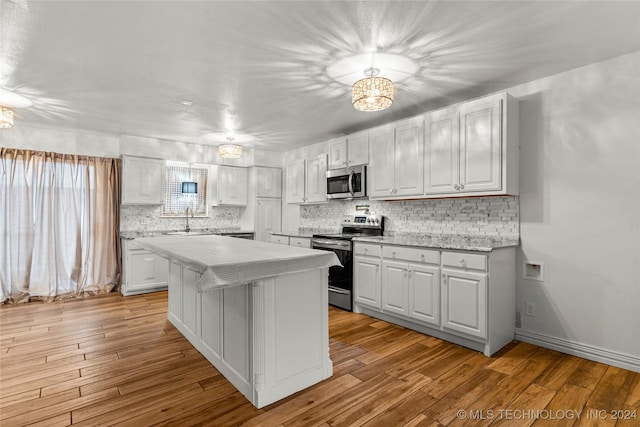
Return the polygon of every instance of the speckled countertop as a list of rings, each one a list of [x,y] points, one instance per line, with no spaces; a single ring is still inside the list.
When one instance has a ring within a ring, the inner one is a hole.
[[[340,232],[336,229],[318,228],[300,228],[295,231],[290,231],[272,232],[271,235],[278,235],[283,236],[294,237],[311,238],[315,234],[335,234]]]
[[[429,234],[407,233],[397,233],[391,236],[371,237],[358,237],[353,239],[355,241],[386,244],[388,245],[409,246],[429,248],[465,250],[471,251],[490,252],[495,249],[510,247],[517,247],[519,244],[519,238],[505,238],[494,236],[489,237],[462,235]]]
[[[130,240],[137,238],[158,236],[173,232],[180,232],[184,230],[150,230],[142,231],[137,230],[133,231],[120,231],[120,238]],[[227,227],[225,228],[215,228],[193,229],[190,230],[194,235],[201,234],[217,234],[221,235],[229,233],[254,233],[254,230],[244,230],[238,227]]]

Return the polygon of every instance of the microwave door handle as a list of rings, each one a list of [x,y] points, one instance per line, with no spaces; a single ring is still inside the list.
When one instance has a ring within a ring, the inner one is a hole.
[[[352,197],[354,196],[354,191],[353,182],[355,175],[354,171],[352,170],[350,173],[348,181],[348,187]]]

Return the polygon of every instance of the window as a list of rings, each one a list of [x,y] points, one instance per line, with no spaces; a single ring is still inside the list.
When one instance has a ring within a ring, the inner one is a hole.
[[[194,216],[200,216],[204,217],[208,216],[207,193],[208,169],[207,165],[195,165],[173,162],[167,162],[166,169],[165,202],[163,207],[162,216],[184,216],[187,208],[190,207],[193,211]],[[183,182],[195,182],[197,185],[197,193],[182,193]]]

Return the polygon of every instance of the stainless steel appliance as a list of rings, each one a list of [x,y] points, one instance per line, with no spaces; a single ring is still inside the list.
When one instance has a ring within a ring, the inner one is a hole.
[[[343,267],[335,266],[329,268],[329,304],[351,311],[353,306],[353,251],[352,238],[363,236],[382,236],[384,229],[384,218],[379,215],[366,215],[347,215],[343,217],[342,232],[338,234],[318,234],[312,236],[312,248],[331,251],[335,252]]]
[[[353,198],[361,198],[367,196],[366,185],[366,175],[367,167],[363,165],[334,170],[330,170],[326,172],[327,180],[327,199]]]

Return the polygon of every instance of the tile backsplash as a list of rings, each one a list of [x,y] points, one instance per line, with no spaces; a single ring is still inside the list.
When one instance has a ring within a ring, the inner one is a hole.
[[[158,231],[181,230],[185,228],[186,222],[185,217],[160,217],[161,210],[161,206],[157,205],[152,206],[146,205],[121,205],[120,231]],[[240,218],[243,207],[220,206],[210,208],[209,217],[197,217],[189,218],[189,224],[192,229],[219,228],[227,228],[240,227]]]
[[[519,212],[517,196],[503,196],[499,197],[485,197],[390,201],[373,201],[369,200],[355,201],[333,200],[326,204],[301,206],[300,211],[300,228],[327,228],[338,229],[343,215],[356,213],[355,205],[368,205],[371,213],[385,216],[385,234],[402,233],[457,234],[519,238]]]

